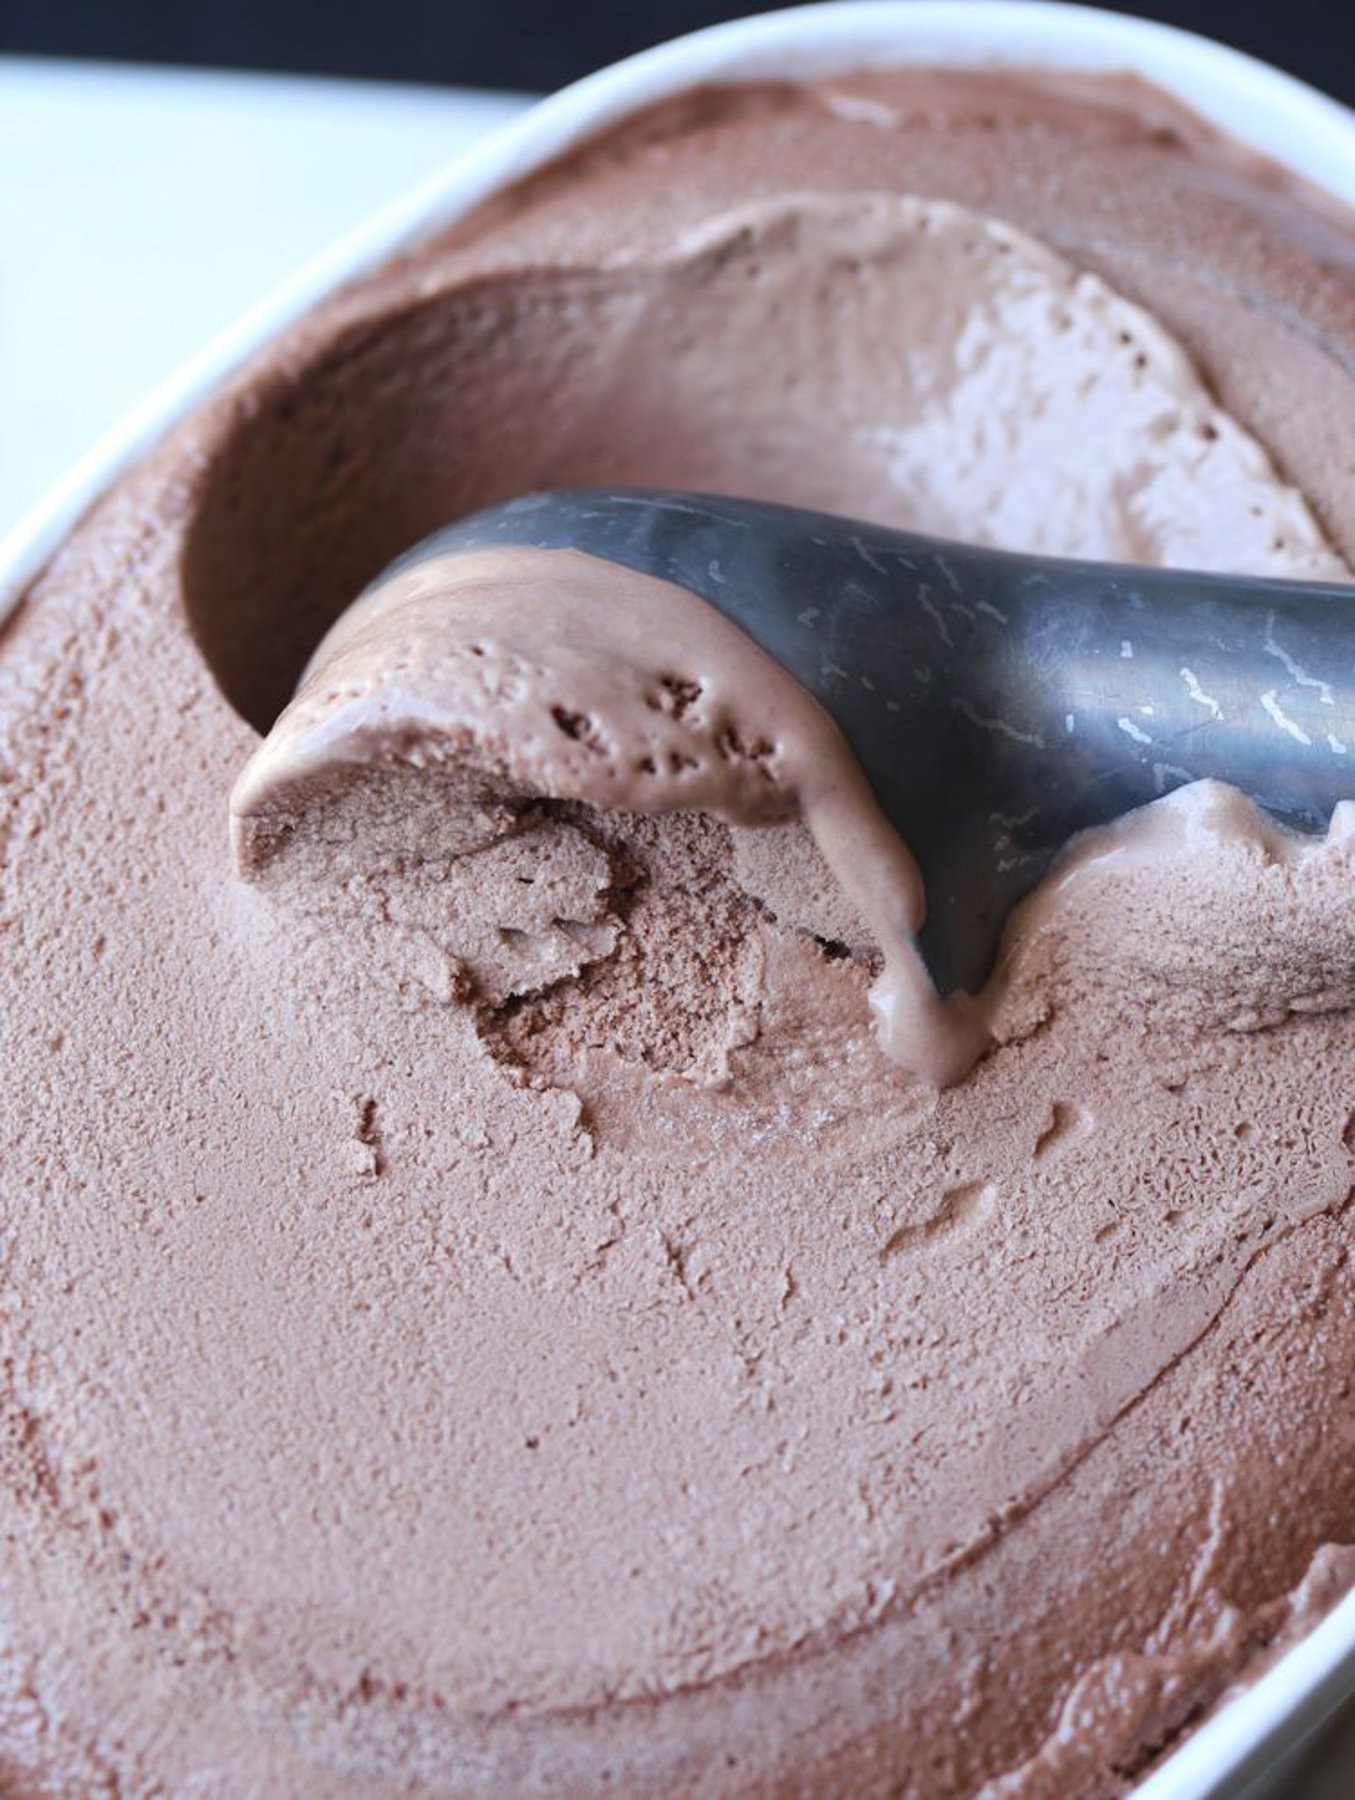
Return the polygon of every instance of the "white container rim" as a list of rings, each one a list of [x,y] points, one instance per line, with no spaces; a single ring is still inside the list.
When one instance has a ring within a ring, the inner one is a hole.
[[[177,371],[92,448],[0,542],[0,622],[81,518],[111,484],[250,355],[332,290],[454,222],[487,198],[636,111],[695,86],[748,80],[822,76],[866,66],[948,66],[1136,73],[1183,101],[1204,120],[1340,200],[1355,206],[1355,112],[1260,61],[1178,28],[1059,0],[831,0],[731,21],[657,46],[573,84],[496,130],[305,265]],[[1355,1689],[1355,1592],[1241,1695],[1227,1704],[1135,1790],[1135,1800],[1196,1800],[1248,1790],[1278,1754],[1295,1746]]]

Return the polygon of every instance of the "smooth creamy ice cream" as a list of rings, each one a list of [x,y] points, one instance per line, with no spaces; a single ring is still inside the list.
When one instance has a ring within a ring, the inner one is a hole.
[[[591,661],[547,694],[561,579],[518,588],[510,635],[464,629],[449,686],[446,638],[354,615],[262,749],[322,633],[389,557],[457,513],[528,488],[613,480],[747,492],[1024,547],[1339,574],[1355,547],[1355,231],[1135,83],[900,73],[697,96],[644,117],[311,316],[114,491],[68,543],[0,641],[4,736],[5,1472],[0,1736],[16,1791],[445,1792],[1115,1792],[1355,1575],[1352,996],[1349,819],[1296,846],[1215,789],[1186,791],[1126,838],[1083,850],[1039,903],[1006,969],[990,1055],[945,1093],[880,1054],[865,999],[887,945],[800,824],[818,729],[699,626],[641,674],[644,740],[719,776],[681,807],[681,764],[638,814],[588,788]]]

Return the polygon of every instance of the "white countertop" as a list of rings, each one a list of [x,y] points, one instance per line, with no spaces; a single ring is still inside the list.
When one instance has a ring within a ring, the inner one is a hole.
[[[158,382],[312,254],[527,103],[521,96],[236,74],[150,70],[0,58],[0,533],[7,529],[53,480]],[[1290,1778],[1288,1800],[1343,1800],[1355,1791],[1354,1718],[1319,1762]]]

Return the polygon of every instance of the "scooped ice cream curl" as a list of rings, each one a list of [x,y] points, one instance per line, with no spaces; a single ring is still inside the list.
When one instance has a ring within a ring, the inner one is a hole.
[[[1152,318],[1027,234],[961,207],[896,194],[782,197],[711,220],[656,265],[611,275],[629,301],[625,327],[607,350],[634,405],[652,367],[705,395],[732,369],[748,370],[739,405],[769,384],[791,392],[769,460],[792,457],[819,431],[839,436],[936,531],[979,520],[979,540],[1194,567],[1235,567],[1268,574],[1339,576],[1345,572],[1301,496],[1278,476],[1263,448],[1217,405],[1182,350]],[[737,629],[692,594],[577,553],[501,549],[425,560],[381,583],[354,604],[316,652],[300,692],[238,782],[231,802],[240,868],[254,878],[281,864],[290,881],[335,879],[315,850],[343,811],[343,843],[376,854],[390,839],[391,770],[462,764],[482,788],[630,813],[707,812],[737,828],[804,822],[883,962],[870,999],[881,1049],[904,1068],[941,1087],[962,1078],[989,1044],[1003,986],[940,1000],[913,944],[927,904],[915,861],[883,815],[841,734],[816,701]],[[429,818],[427,791],[415,803],[421,824],[450,855],[474,846],[464,817]],[[963,595],[922,596],[942,632]]]

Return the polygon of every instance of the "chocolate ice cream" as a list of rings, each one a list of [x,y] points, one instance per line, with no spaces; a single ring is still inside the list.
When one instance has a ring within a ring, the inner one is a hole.
[[[884,1054],[867,1003],[920,897],[828,717],[699,602],[594,592],[571,565],[488,565],[462,615],[414,584],[395,608],[345,610],[389,558],[458,513],[526,489],[614,480],[760,495],[1022,548],[1340,577],[1355,549],[1355,227],[1137,82],[926,72],[703,92],[640,117],[321,307],[178,428],[74,532],[0,638],[5,1109],[0,1770],[14,1792],[1066,1794],[1116,1792],[1355,1577],[1355,1356],[1352,826],[1343,806],[1325,839],[1290,840],[1225,789],[1194,787],[1072,853],[1017,925],[973,1073],[943,1089]],[[822,830],[825,770],[861,835]]]

